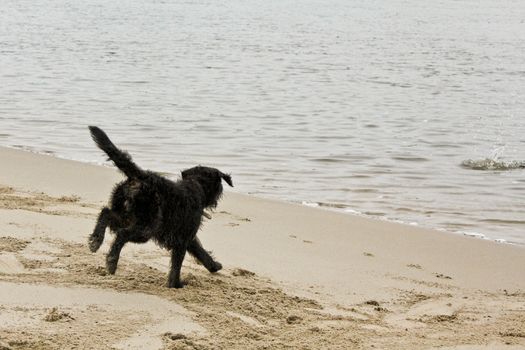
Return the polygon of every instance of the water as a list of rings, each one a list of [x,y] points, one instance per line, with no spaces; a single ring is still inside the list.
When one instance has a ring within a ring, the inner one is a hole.
[[[104,158],[89,138],[87,124],[102,126],[118,145],[130,151],[138,163],[147,168],[174,173],[201,162],[231,172],[237,191],[298,202],[457,232],[466,232],[525,245],[525,170],[522,165],[525,160],[525,5],[520,0],[480,1],[364,1],[343,0],[215,1],[87,0],[81,1],[1,0],[0,13],[0,144],[91,162],[102,162]]]

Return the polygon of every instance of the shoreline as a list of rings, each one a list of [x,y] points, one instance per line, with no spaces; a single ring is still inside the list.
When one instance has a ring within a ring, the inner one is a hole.
[[[274,201],[334,212],[345,215],[356,216],[371,220],[417,227],[427,230],[431,230],[448,234],[458,235],[478,239],[489,241],[499,244],[506,244],[513,245],[525,248],[525,242],[520,242],[512,241],[507,238],[494,238],[482,233],[474,231],[470,232],[462,230],[455,231],[423,225],[418,222],[408,222],[398,219],[393,219],[386,217],[382,217],[371,215],[349,208],[338,208],[336,204],[328,203],[293,200],[289,200],[278,198],[274,198],[271,196],[245,194],[233,191],[233,193],[240,195],[249,196],[255,198]],[[92,165],[109,169],[116,170],[116,168],[108,163],[84,161],[72,158],[62,157],[53,153],[28,149],[12,146],[0,146],[0,149],[9,149],[21,152],[25,152],[41,156],[52,157],[58,159]],[[178,178],[177,174],[169,172],[164,173],[171,179]]]
[[[164,287],[169,261],[168,252],[151,243],[125,245],[116,276],[105,273],[104,256],[113,235],[108,234],[100,252],[91,255],[85,242],[92,229],[100,207],[106,203],[112,186],[123,177],[115,169],[7,148],[0,148],[0,160],[5,165],[0,171],[0,312],[0,340],[13,348],[57,349],[78,347],[96,334],[101,348],[162,349],[254,349],[269,346],[276,349],[299,348],[367,349],[372,348],[398,349],[461,348],[468,345],[476,349],[517,349],[525,347],[525,253],[523,247],[326,210],[226,191],[211,219],[205,221],[199,236],[205,248],[212,250],[225,269],[217,274],[210,274],[190,259],[185,259],[182,275],[189,285],[178,291]],[[134,313],[137,299],[144,299],[148,306]]]

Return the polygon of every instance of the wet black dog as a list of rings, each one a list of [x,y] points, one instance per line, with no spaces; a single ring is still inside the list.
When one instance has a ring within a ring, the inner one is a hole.
[[[116,235],[106,259],[107,270],[111,274],[115,274],[121,250],[127,242],[144,243],[152,239],[161,246],[171,251],[171,268],[168,280],[168,287],[181,288],[180,271],[187,250],[191,254],[211,272],[218,272],[222,267],[202,246],[196,235],[201,224],[204,208],[215,208],[223,192],[221,180],[233,187],[231,177],[214,168],[198,166],[182,171],[182,180],[173,182],[153,172],[140,169],[132,160],[129,154],[118,149],[99,127],[89,126],[91,136],[96,143],[126,176],[126,180],[115,186],[110,201],[110,207],[104,207],[100,213],[94,231],[89,238],[89,247],[92,252],[96,252],[104,241],[105,230],[108,226]]]

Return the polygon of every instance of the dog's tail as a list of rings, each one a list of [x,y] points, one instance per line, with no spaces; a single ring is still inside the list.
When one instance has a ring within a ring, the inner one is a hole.
[[[144,175],[144,171],[137,166],[132,160],[131,156],[126,152],[119,149],[113,144],[104,131],[99,128],[95,126],[89,126],[92,138],[100,149],[104,151],[114,163],[120,171],[121,170],[128,178],[140,178]]]

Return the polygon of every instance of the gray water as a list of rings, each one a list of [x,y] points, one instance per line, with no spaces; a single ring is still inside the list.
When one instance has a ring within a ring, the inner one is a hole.
[[[174,173],[199,163],[217,167],[232,174],[237,191],[362,214],[456,232],[464,232],[525,244],[525,4],[520,0],[433,1],[275,0],[256,1],[92,0],[74,1],[0,0],[0,144],[90,162],[104,162],[104,157],[91,141],[86,126],[90,124],[101,126],[119,146],[128,150],[143,167]]]

